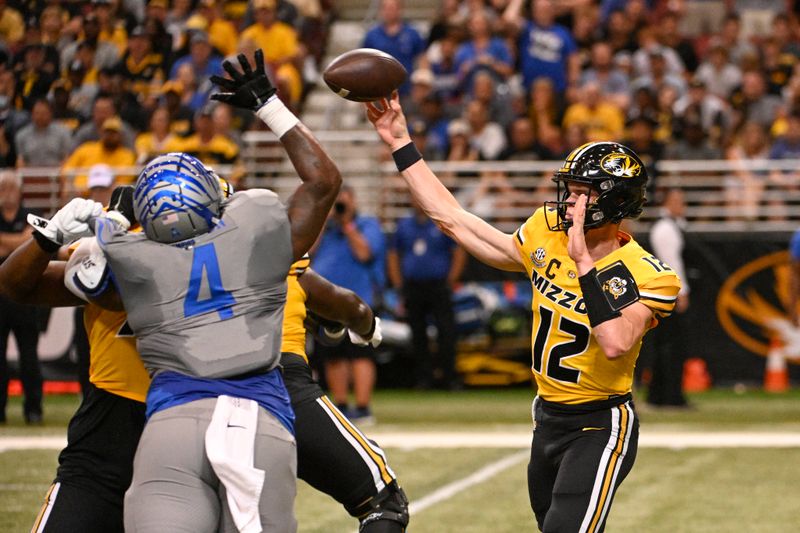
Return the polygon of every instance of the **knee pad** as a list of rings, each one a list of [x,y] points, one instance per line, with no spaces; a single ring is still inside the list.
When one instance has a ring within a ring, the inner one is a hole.
[[[403,490],[395,480],[368,501],[347,510],[351,515],[358,518],[360,522],[359,533],[403,533],[409,521],[408,500]]]

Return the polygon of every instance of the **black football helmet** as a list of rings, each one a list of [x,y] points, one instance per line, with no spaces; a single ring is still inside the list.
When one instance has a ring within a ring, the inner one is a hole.
[[[566,182],[575,182],[589,185],[600,194],[595,201],[587,204],[584,229],[595,228],[608,223],[616,223],[625,218],[637,218],[641,213],[646,198],[645,191],[648,178],[645,166],[633,150],[616,142],[591,142],[574,149],[567,157],[561,168],[554,173],[553,180],[557,186],[557,200],[545,202],[547,224],[551,231],[567,231],[573,222],[566,219],[567,206],[574,204],[567,201],[570,195]],[[551,223],[550,214],[555,211],[555,222]]]

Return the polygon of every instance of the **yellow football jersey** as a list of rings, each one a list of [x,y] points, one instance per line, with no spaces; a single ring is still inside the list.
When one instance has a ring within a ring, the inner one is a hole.
[[[89,302],[84,308],[84,322],[90,347],[90,360],[89,377],[91,382],[99,388],[122,397],[145,403],[150,378],[138,354],[135,337],[127,322],[127,314],[123,311],[109,311]]]
[[[110,311],[92,303],[87,303],[84,308],[84,324],[90,348],[89,381],[99,388],[122,397],[144,403],[150,383],[150,378],[139,356],[133,331],[127,323],[127,315],[125,311]],[[70,255],[77,249],[78,243],[74,243],[69,249]],[[138,226],[131,231],[142,231]]]
[[[607,399],[611,396],[625,394],[631,391],[634,369],[641,345],[641,341],[619,358],[609,360],[593,336],[580,290],[576,265],[567,252],[568,237],[566,233],[550,231],[546,223],[545,216],[552,218],[557,214],[551,209],[539,208],[514,234],[514,240],[532,283],[532,309],[534,313],[532,336],[532,367],[540,397],[546,400],[567,404],[577,404]],[[637,284],[640,295],[639,301],[652,310],[656,316],[668,316],[673,310],[681,283],[673,270],[646,251],[627,234],[620,232],[619,236],[621,247],[595,263],[598,271],[620,260],[628,268]],[[655,316],[649,327],[654,327],[657,323]]]
[[[299,355],[308,361],[305,349],[306,339],[306,330],[304,324],[306,316],[306,304],[307,294],[300,284],[298,279],[310,265],[310,259],[306,255],[291,266],[287,281],[287,296],[283,321],[281,352],[287,352]]]

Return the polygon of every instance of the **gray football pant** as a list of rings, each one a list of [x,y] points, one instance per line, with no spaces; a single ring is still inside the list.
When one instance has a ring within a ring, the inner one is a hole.
[[[132,483],[125,496],[124,508],[125,528],[126,533],[170,533],[237,532],[227,502],[224,487],[215,474],[205,454],[205,434],[215,407],[216,399],[203,399],[167,409],[152,416],[145,426],[135,457]],[[254,467],[267,472],[259,504],[260,518],[264,532],[287,533],[295,532],[297,527],[293,509],[296,492],[296,445],[293,435],[265,409],[259,409],[258,427],[256,435]]]

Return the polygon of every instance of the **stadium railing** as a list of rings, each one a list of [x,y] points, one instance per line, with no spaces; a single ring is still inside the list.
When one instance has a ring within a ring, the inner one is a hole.
[[[662,160],[657,163],[655,175],[648,190],[648,205],[634,229],[644,232],[658,216],[657,197],[664,188],[679,188],[684,191],[687,204],[688,231],[717,232],[755,231],[761,232],[794,230],[800,223],[800,160],[762,160],[740,161],[715,160],[695,161]],[[482,161],[478,162],[429,162],[431,167],[465,207],[507,231],[512,231],[546,200],[555,199],[555,188],[550,178],[560,161]],[[406,187],[391,161],[390,154],[377,139],[373,131],[320,131],[315,134],[340,169],[345,182],[356,190],[360,210],[380,217],[387,230],[393,229],[395,220],[408,212],[410,200]],[[239,187],[271,187],[286,201],[299,182],[290,162],[274,135],[268,132],[247,132],[245,136],[240,167],[214,166],[221,176],[229,176],[243,167],[245,171]],[[64,174],[59,168],[19,168],[27,206],[50,214],[78,191],[71,187],[73,177],[87,174],[88,169],[76,169]],[[136,176],[141,167],[114,168],[116,175]],[[66,191],[60,191],[62,178]]]

